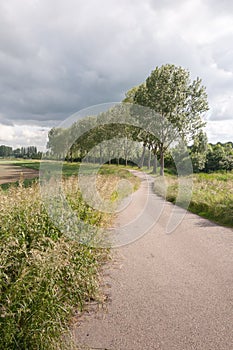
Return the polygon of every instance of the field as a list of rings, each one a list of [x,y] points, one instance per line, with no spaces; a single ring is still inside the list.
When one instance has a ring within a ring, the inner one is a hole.
[[[191,202],[188,209],[192,212],[209,219],[217,223],[231,227],[233,227],[233,172],[228,173],[218,173],[206,174],[202,173],[193,175],[193,186]],[[175,203],[177,197],[178,187],[178,180],[176,176],[166,175],[166,199],[171,202]],[[161,186],[159,186],[159,178],[156,178],[155,183],[155,191],[160,194],[162,194]],[[180,203],[181,207],[182,203]]]
[[[20,180],[18,186],[12,185],[7,189],[0,189],[0,340],[0,349],[4,350],[25,349],[52,349],[72,349],[72,339],[69,332],[70,321],[76,311],[81,311],[89,300],[96,300],[101,302],[102,298],[98,288],[100,277],[99,273],[101,266],[109,257],[109,249],[97,248],[83,244],[79,241],[65,236],[49,217],[41,197],[39,185],[35,180],[27,189]],[[64,170],[65,174],[62,184],[65,195],[78,220],[86,225],[77,227],[77,233],[88,235],[88,223],[97,227],[106,227],[112,219],[112,215],[102,213],[92,208],[84,201],[75,176],[67,176],[76,170],[77,165],[66,164]],[[123,194],[116,190],[116,186],[119,180],[126,180],[130,182],[134,191],[138,186],[140,181],[124,169],[120,169],[115,166],[103,166],[100,170],[97,181],[97,185],[103,197],[113,202],[121,199]],[[39,168],[39,162],[29,163],[28,167]]]

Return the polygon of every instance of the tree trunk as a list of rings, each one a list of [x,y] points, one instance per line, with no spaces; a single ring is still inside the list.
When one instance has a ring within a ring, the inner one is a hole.
[[[129,150],[128,139],[126,138],[124,145],[124,152],[125,162],[125,166],[129,165],[128,164],[128,158]]]
[[[160,176],[164,176],[164,153],[161,149],[160,154]]]
[[[73,162],[73,154],[71,148],[70,151],[70,162]]]
[[[153,172],[151,173],[156,174],[157,172],[157,155],[155,152],[154,157],[153,168]]]
[[[148,169],[152,168],[151,167],[151,149],[149,149],[148,163],[147,168]]]
[[[146,149],[146,145],[144,143],[143,146],[143,150],[141,158],[139,164],[139,168],[142,168],[144,164],[145,153]]]
[[[100,165],[103,163],[103,153],[102,146],[100,143],[100,163],[99,161]]]

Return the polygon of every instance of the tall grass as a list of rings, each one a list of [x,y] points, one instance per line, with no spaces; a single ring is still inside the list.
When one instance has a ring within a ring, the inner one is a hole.
[[[233,173],[231,173],[193,174],[193,188],[191,201],[189,206],[189,210],[199,215],[223,225],[233,227]],[[174,176],[167,175],[165,178],[166,184],[166,191],[159,186],[159,179],[155,180],[155,191],[160,194],[166,197],[167,200],[175,203],[176,201],[178,190],[178,179]]]
[[[104,250],[91,248],[64,237],[49,218],[41,199],[38,185],[35,184],[31,187],[26,189],[22,187],[12,188],[7,192],[0,191],[0,336],[0,349],[61,349],[64,344],[65,335],[67,331],[67,323],[75,307],[81,310],[85,301],[98,296],[98,268],[107,256]],[[82,207],[82,215],[83,219],[92,217],[93,221],[99,222],[101,214],[95,211],[90,212],[89,208],[82,203],[81,195],[77,195],[77,191],[74,191],[76,205]]]

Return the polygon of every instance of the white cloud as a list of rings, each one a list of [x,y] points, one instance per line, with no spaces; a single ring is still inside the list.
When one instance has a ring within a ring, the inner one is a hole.
[[[206,131],[208,135],[208,141],[212,143],[216,143],[220,141],[227,142],[232,140],[233,120],[227,120],[225,121],[211,121],[213,122],[207,124]]]
[[[15,134],[14,130],[12,126],[2,125],[0,123],[0,142],[8,142],[8,141],[12,142],[14,139]]]
[[[51,129],[49,128],[42,128],[37,126],[19,125],[8,126],[0,124],[0,143],[10,146],[14,148],[30,146],[34,145],[37,146],[39,150],[45,150],[46,147],[48,131]]]

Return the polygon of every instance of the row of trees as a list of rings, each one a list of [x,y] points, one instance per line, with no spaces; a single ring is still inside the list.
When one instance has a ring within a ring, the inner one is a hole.
[[[14,149],[11,147],[3,145],[1,145],[0,148],[0,157],[5,158],[11,157],[20,158],[24,158],[41,159],[42,155],[42,152],[38,151],[36,146],[23,147],[15,149]]]
[[[7,146],[3,145],[0,145],[0,157],[10,157],[12,155],[13,151],[12,147]]]
[[[48,147],[52,156],[72,160],[78,158],[83,159],[87,154],[102,163],[103,157],[116,158],[118,162],[124,157],[126,163],[129,158],[137,158],[138,148],[135,143],[142,145],[142,154],[139,161],[139,167],[144,163],[146,152],[149,151],[149,160],[153,155],[154,173],[157,169],[157,159],[160,159],[160,174],[164,175],[164,159],[170,148],[180,140],[186,146],[191,140],[198,153],[201,153],[201,139],[204,135],[202,129],[205,124],[202,119],[203,115],[208,109],[208,104],[206,91],[199,78],[191,82],[189,72],[182,68],[167,64],[154,70],[144,83],[128,91],[122,105],[118,105],[106,112],[94,117],[88,117],[77,122],[66,129],[60,128],[53,128],[49,133]]]

